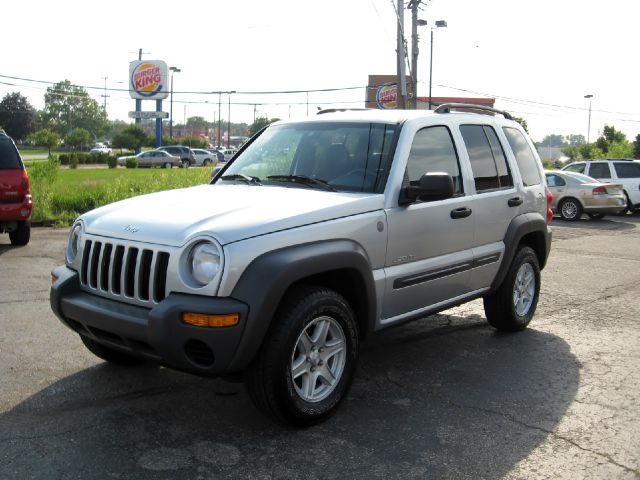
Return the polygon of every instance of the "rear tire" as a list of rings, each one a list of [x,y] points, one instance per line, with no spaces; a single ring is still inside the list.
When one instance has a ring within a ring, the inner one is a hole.
[[[558,211],[562,219],[568,221],[576,221],[580,219],[582,215],[583,210],[581,205],[579,201],[573,198],[569,198],[562,201],[558,207]]]
[[[166,169],[170,169],[174,166],[173,165],[171,162],[167,162],[164,164],[164,168]]]
[[[247,386],[251,399],[259,410],[281,422],[298,426],[308,426],[316,424],[326,419],[335,412],[339,404],[345,397],[351,384],[357,363],[359,346],[358,325],[350,304],[335,291],[321,287],[301,286],[288,293],[275,314],[270,331],[264,340],[260,351],[248,371]]]
[[[31,229],[30,225],[21,224],[17,229],[9,233],[10,240],[12,245],[17,246],[23,246],[27,245],[30,239],[30,229]]]
[[[530,322],[535,312],[540,290],[540,271],[538,259],[534,251],[530,247],[524,246],[519,249],[513,259],[506,276],[497,291],[483,298],[485,312],[488,322],[495,328],[502,331],[513,332],[520,331],[526,328]]]
[[[123,366],[131,366],[146,363],[145,360],[105,346],[84,335],[79,335],[86,348],[92,353],[98,357],[110,363],[111,363]]]
[[[210,165],[211,164],[211,160],[207,159],[206,158],[203,162],[203,166],[206,167]]]

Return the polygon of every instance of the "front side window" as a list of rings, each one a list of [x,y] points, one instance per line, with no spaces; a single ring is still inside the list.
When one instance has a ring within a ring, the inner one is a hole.
[[[220,178],[221,182],[244,182],[250,179],[253,184],[285,184],[289,187],[318,188],[360,192],[379,192],[383,190],[386,177],[393,155],[394,138],[398,125],[356,122],[325,122],[286,123],[269,127],[240,154],[236,154],[233,162]]]
[[[516,128],[508,127],[503,127],[503,130],[516,159],[516,162],[520,171],[524,186],[531,186],[541,184],[541,177],[536,158],[530,146],[522,132]]]
[[[608,163],[591,163],[589,171],[589,176],[596,178],[607,178],[607,179],[611,178],[611,174]]]
[[[568,166],[564,169],[562,169],[570,172],[583,173],[584,173],[585,169],[585,164],[583,163],[578,163],[576,164],[572,164]]]
[[[443,172],[448,174],[452,177],[454,186],[454,195],[459,195],[463,193],[463,189],[458,158],[451,135],[447,127],[441,126],[423,128],[415,134],[407,164],[407,176],[411,185],[418,185],[421,177],[426,173],[433,172]]]
[[[513,186],[513,182],[502,147],[494,131],[490,126],[476,125],[461,125],[460,130],[463,137],[468,154],[474,177],[475,184],[477,192],[507,188]]]
[[[617,174],[617,178],[640,178],[640,165],[639,163],[628,161],[630,162],[616,162],[613,164]]]

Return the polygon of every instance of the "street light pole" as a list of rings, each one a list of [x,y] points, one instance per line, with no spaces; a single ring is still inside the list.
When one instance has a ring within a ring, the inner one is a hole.
[[[170,67],[171,74],[170,97],[170,139],[173,139],[173,89],[174,73],[182,72],[179,68],[175,67]]]
[[[443,20],[438,20],[440,21],[436,21],[435,27],[431,27],[430,38],[430,65],[429,88],[429,110],[433,109],[432,108],[432,81],[433,59],[433,52],[434,34],[433,36],[434,29],[439,28],[447,27],[447,22]]]
[[[585,99],[589,99],[589,104],[588,123],[588,127],[587,144],[591,143],[590,142],[590,128],[591,114],[592,100],[593,96],[592,94],[588,94],[584,96]]]

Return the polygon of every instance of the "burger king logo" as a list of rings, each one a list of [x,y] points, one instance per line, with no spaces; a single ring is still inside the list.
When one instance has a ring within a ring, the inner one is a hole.
[[[384,109],[393,109],[397,108],[397,85],[394,83],[390,83],[379,86],[376,93],[376,102],[379,108]]]
[[[134,92],[141,97],[149,98],[153,97],[162,96],[163,86],[163,80],[166,76],[166,67],[163,62],[154,62],[148,61],[146,62],[140,62],[131,69],[131,87]]]

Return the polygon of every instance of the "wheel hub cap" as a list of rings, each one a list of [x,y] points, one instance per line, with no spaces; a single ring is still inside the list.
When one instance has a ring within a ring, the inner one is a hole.
[[[518,316],[524,316],[529,312],[534,301],[536,286],[536,281],[533,267],[528,263],[524,263],[518,270],[514,283],[513,300],[515,310]]]
[[[290,367],[291,376],[296,393],[305,401],[312,403],[321,401],[331,394],[340,381],[346,362],[346,345],[345,336],[342,328],[336,320],[326,315],[315,319],[306,326],[298,338],[291,356]]]

